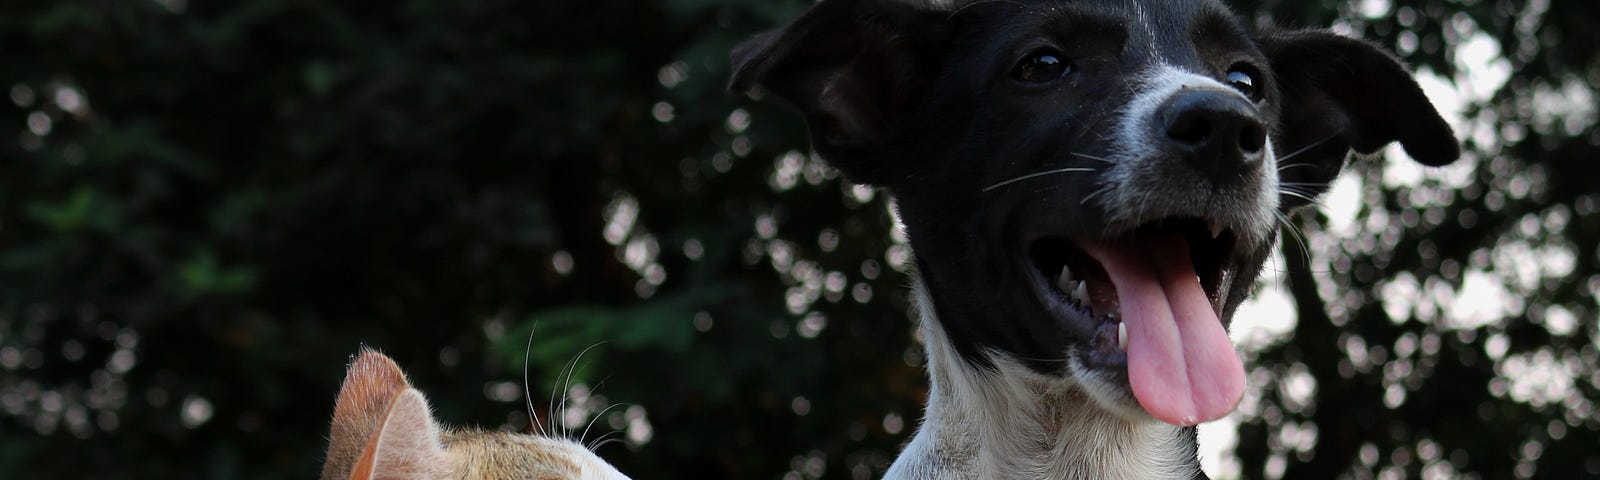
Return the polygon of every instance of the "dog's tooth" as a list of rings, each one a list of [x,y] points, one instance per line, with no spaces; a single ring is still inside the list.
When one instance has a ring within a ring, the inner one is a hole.
[[[1086,288],[1086,281],[1081,281],[1076,283],[1076,287],[1071,291],[1072,298],[1080,305],[1089,305],[1089,300]]]
[[[1057,288],[1064,293],[1071,293],[1073,289],[1074,279],[1069,267],[1063,266],[1056,282]]]
[[[1128,337],[1126,325],[1125,323],[1118,323],[1117,329],[1119,350],[1120,349],[1126,352],[1128,344]]]
[[[1224,229],[1223,225],[1219,221],[1215,220],[1207,220],[1207,224],[1209,228],[1211,236],[1214,239],[1218,238]]]

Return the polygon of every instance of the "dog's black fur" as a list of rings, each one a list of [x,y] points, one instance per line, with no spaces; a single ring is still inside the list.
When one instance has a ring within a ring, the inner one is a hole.
[[[797,106],[809,123],[813,148],[851,181],[877,186],[893,195],[917,259],[917,269],[940,327],[961,359],[979,368],[995,369],[994,355],[1004,355],[1039,374],[1068,377],[1068,356],[1120,379],[1125,389],[1125,359],[1096,346],[1097,320],[1055,308],[1041,295],[1038,250],[1055,238],[1116,239],[1150,228],[1192,229],[1195,219],[1221,223],[1232,233],[1215,254],[1225,284],[1208,286],[1224,325],[1251,289],[1276,239],[1275,228],[1252,228],[1249,205],[1273,205],[1279,214],[1307,205],[1339,173],[1351,151],[1371,153],[1396,140],[1419,163],[1442,166],[1460,155],[1453,134],[1400,63],[1378,47],[1324,31],[1256,29],[1216,1],[1028,0],[981,1],[942,10],[891,0],[823,0],[789,26],[760,35],[734,51],[731,90],[742,93],[759,87]],[[1122,123],[1141,91],[1139,83],[1159,64],[1235,86],[1244,95],[1176,95],[1149,118],[1152,142],[1136,142]],[[1106,199],[1105,189],[1141,189],[1136,212]],[[1250,189],[1276,172],[1278,199],[1254,198]],[[1184,141],[1185,118],[1197,110],[1204,119],[1199,141]],[[1134,172],[1116,165],[1129,157],[1137,152],[1142,166]],[[1272,151],[1260,153],[1263,132]]]

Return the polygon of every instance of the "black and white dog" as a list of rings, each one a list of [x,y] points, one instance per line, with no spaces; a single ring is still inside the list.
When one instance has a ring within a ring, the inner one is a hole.
[[[888,472],[890,478],[1199,478],[1194,425],[1224,416],[1238,404],[1246,381],[1241,361],[1224,328],[1253,286],[1285,212],[1308,204],[1338,174],[1351,150],[1369,154],[1397,140],[1411,157],[1427,165],[1445,165],[1460,155],[1454,135],[1400,63],[1371,44],[1316,30],[1258,30],[1214,0],[989,0],[942,9],[890,0],[823,0],[785,28],[762,34],[734,51],[731,89],[741,93],[759,87],[797,106],[807,117],[814,149],[851,180],[885,189],[894,198],[917,259],[916,300],[928,349],[932,391],[921,428]]]

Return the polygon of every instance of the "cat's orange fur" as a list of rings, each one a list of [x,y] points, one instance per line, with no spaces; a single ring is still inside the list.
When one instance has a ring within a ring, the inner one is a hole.
[[[625,476],[582,446],[570,440],[484,430],[444,428],[433,418],[425,396],[408,383],[403,372],[391,359],[373,350],[363,349],[349,367],[335,407],[326,462],[321,475],[321,480],[440,480],[444,479],[627,480]]]

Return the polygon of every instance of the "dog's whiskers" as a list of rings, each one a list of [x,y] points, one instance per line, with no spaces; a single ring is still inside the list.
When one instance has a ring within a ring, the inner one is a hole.
[[[1086,154],[1075,152],[1069,152],[1071,155],[1083,158],[1100,161],[1106,163],[1114,163],[1114,161],[1108,158]]]
[[[1286,167],[1283,163],[1337,137],[1339,135],[1335,134],[1323,138],[1305,146],[1287,155],[1278,158],[1277,161],[1279,164],[1279,171],[1282,172]]]
[[[1274,211],[1274,214],[1289,235],[1300,247],[1303,251],[1310,252],[1309,245],[1304,233],[1287,215],[1281,212]]]
[[[1305,200],[1310,204],[1316,205],[1319,207],[1323,207],[1323,206],[1315,195],[1306,192],[1302,192],[1286,186],[1286,187],[1280,189],[1280,192],[1287,195]]]
[[[1041,15],[1046,13],[1044,11],[1029,5],[1024,4],[1020,2],[1005,0],[983,0],[970,2],[951,11],[947,18],[953,18],[964,11],[968,8],[978,5],[983,4],[997,3],[1006,4],[1022,8],[1031,12],[1031,13]]]
[[[1137,215],[1132,218],[1145,218],[1146,213],[1149,200],[1154,194],[1156,190],[1148,190],[1141,199],[1137,211]]]
[[[1313,167],[1313,164],[1303,163],[1299,163],[1297,164],[1279,165],[1277,170],[1280,173],[1287,171],[1293,168]]]
[[[1090,168],[1074,167],[1066,168],[1045,171],[1024,175],[1000,182],[991,185],[982,189],[981,192],[986,193],[1001,187],[1029,179],[1044,176],[1063,173],[1082,172],[1093,172],[1094,170]]]
[[[1057,359],[1018,356],[1012,355],[1011,357],[1018,360],[1049,363],[1054,364],[1066,364],[1072,361],[1069,353],[1069,357]]]
[[[1112,189],[1113,185],[1108,184],[1099,189],[1098,189],[1084,197],[1080,202],[1080,205],[1087,205],[1087,203],[1096,197],[1109,191]]]

